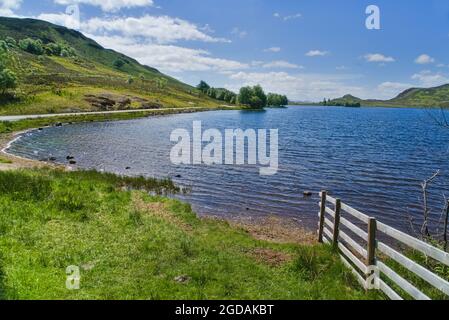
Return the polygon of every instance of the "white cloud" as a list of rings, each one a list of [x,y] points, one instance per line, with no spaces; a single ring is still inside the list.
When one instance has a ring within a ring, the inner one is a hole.
[[[251,61],[251,66],[255,67],[263,65],[265,63],[264,61],[254,60],[255,61]]]
[[[282,16],[282,15],[278,13],[274,13],[273,16],[276,18],[282,19],[283,21],[287,21],[300,18],[303,16],[299,13],[293,14],[292,15]]]
[[[22,1],[23,0],[0,0],[0,16],[15,16],[14,11],[20,8]]]
[[[95,6],[99,6],[103,11],[112,12],[117,11],[123,8],[141,7],[148,6],[153,6],[154,4],[153,0],[54,0],[55,3],[63,5],[84,4]]]
[[[435,62],[435,59],[430,56],[426,54],[423,54],[421,55],[415,59],[415,63],[420,64],[430,64]]]
[[[235,27],[231,32],[231,34],[238,36],[240,38],[244,38],[248,35],[247,31],[241,30],[239,28]]]
[[[80,27],[80,22],[78,18],[77,20],[77,16],[60,13],[61,14],[47,13],[42,13],[36,18],[38,19],[46,21],[55,24],[64,26],[71,29],[79,29]]]
[[[365,60],[368,62],[379,62],[384,63],[391,62],[395,62],[395,60],[393,57],[389,57],[382,54],[377,53],[375,54],[368,54],[364,56]]]
[[[433,87],[438,86],[449,83],[449,78],[446,76],[440,73],[433,73],[430,71],[426,70],[419,73],[413,75],[412,78],[414,80],[419,81],[420,86],[427,87]]]
[[[281,60],[277,60],[279,61],[274,61],[266,63],[261,66],[264,68],[281,68],[298,69],[303,69],[303,66],[301,66]]]
[[[188,71],[215,71],[220,72],[232,70],[241,70],[249,67],[248,65],[232,60],[211,57],[209,52],[202,50],[186,48],[172,45],[164,45],[145,42],[144,43],[118,36],[104,36],[86,35],[92,38],[105,47],[110,48],[136,59],[141,63],[158,69],[165,72],[169,72],[174,73]]]
[[[264,48],[264,52],[270,52],[277,53],[281,51],[281,48],[279,47],[273,47],[265,49]]]
[[[382,54],[368,54],[364,57],[367,62],[379,62],[384,63],[391,62],[395,62],[395,60],[393,57],[389,57]]]
[[[120,34],[126,37],[142,37],[160,43],[172,43],[181,40],[195,40],[207,42],[229,42],[229,40],[213,37],[205,33],[196,25],[188,21],[177,18],[173,18],[168,16],[154,16],[146,15],[139,18],[130,17],[124,18],[115,18],[109,19],[93,18],[82,24],[82,30],[92,34],[105,33],[111,33]]]
[[[415,85],[407,83],[393,82],[391,82],[387,81],[380,84],[377,88],[379,92],[379,98],[385,98],[389,99],[395,97],[400,93],[406,90],[415,86]]]
[[[414,83],[390,82],[391,81],[384,82],[378,85],[377,89],[379,98],[384,98],[388,99],[392,98],[396,96],[400,93],[406,90],[411,88],[422,87],[433,87],[449,83],[449,78],[443,74],[439,73],[433,73],[430,71],[426,70],[419,73],[412,75],[411,79],[417,81]]]
[[[296,14],[287,16],[286,16],[282,19],[285,21],[291,20],[293,19],[297,19],[303,16],[299,13]]]
[[[306,56],[310,57],[314,57],[325,56],[329,54],[329,52],[328,51],[312,50],[308,52],[307,51]]]
[[[360,96],[365,96],[370,92],[364,88],[345,84],[343,80],[353,76],[346,76],[327,74],[290,74],[286,72],[245,72],[241,71],[233,74],[229,77],[232,82],[224,86],[231,90],[238,91],[241,86],[260,84],[268,92],[275,92],[288,95],[289,99],[307,101],[321,101],[324,97],[329,98],[339,97],[349,93]]]

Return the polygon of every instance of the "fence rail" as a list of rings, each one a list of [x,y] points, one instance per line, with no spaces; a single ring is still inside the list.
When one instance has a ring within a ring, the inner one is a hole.
[[[319,204],[320,208],[319,217],[318,236],[319,242],[327,243],[338,249],[341,258],[345,265],[350,268],[361,286],[367,290],[380,290],[389,298],[395,300],[404,300],[402,296],[387,283],[394,283],[393,287],[398,288],[408,296],[417,300],[431,300],[428,296],[420,289],[395,271],[392,266],[387,265],[388,261],[393,261],[429,284],[449,297],[449,282],[385,243],[379,240],[379,235],[382,234],[391,238],[403,245],[449,267],[449,253],[444,251],[382,223],[371,217],[343,203],[338,199],[329,196],[325,190],[320,193],[321,200]],[[327,204],[331,204],[333,208],[328,207]],[[353,240],[352,233],[357,240]]]

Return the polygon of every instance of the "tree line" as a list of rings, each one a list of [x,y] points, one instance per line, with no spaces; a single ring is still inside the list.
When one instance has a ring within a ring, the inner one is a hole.
[[[56,43],[52,42],[45,44],[39,39],[35,39],[27,38],[21,40],[17,43],[15,39],[9,37],[4,40],[10,48],[18,48],[22,50],[31,54],[38,55],[58,56],[65,57],[73,57],[77,55],[75,49],[64,43],[60,42]]]
[[[29,38],[23,39],[17,42],[13,37],[6,37],[4,40],[0,40],[0,95],[5,96],[8,92],[8,91],[17,87],[17,75],[12,70],[7,67],[11,59],[11,49],[19,49],[32,54],[40,56],[43,55],[53,56],[70,57],[76,56],[76,51],[71,47],[63,43],[49,43],[44,45],[42,41],[38,39],[36,40]]]
[[[216,100],[225,101],[232,104],[239,104],[260,109],[269,106],[287,106],[289,101],[287,96],[273,93],[266,94],[260,85],[243,87],[239,90],[239,94],[236,94],[226,89],[220,88],[211,88],[205,81],[201,81],[197,87],[201,92]]]
[[[4,97],[8,90],[16,88],[17,84],[17,78],[16,74],[7,67],[10,57],[10,50],[9,52],[10,47],[7,41],[0,41],[0,94]]]

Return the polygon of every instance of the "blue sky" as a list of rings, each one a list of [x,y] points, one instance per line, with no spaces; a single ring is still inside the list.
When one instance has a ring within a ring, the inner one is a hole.
[[[120,51],[185,82],[195,85],[202,79],[217,87],[225,87],[235,90],[244,85],[260,84],[267,90],[286,94],[292,99],[314,101],[336,97],[349,93],[365,98],[390,98],[409,87],[429,87],[449,82],[449,0],[388,1],[384,0],[281,0],[68,0],[0,0],[0,15],[39,18],[78,29],[104,46]],[[367,5],[376,5],[380,8],[381,30],[368,30],[365,26]],[[66,14],[67,6],[77,4],[80,14],[79,25],[75,16]]]

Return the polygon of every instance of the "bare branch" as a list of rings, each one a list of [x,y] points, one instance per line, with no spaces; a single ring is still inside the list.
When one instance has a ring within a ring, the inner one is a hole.
[[[431,236],[428,225],[429,216],[431,211],[428,207],[428,188],[429,186],[433,181],[440,174],[440,170],[439,170],[435,173],[429,178],[423,181],[422,185],[423,195],[423,224],[421,228],[421,234],[423,238],[430,238]]]
[[[427,112],[430,117],[435,122],[440,126],[445,128],[449,128],[449,124],[446,113],[448,111],[444,108],[440,108],[439,111],[440,109],[441,118],[434,115],[431,111],[435,110],[433,109],[426,109]]]

